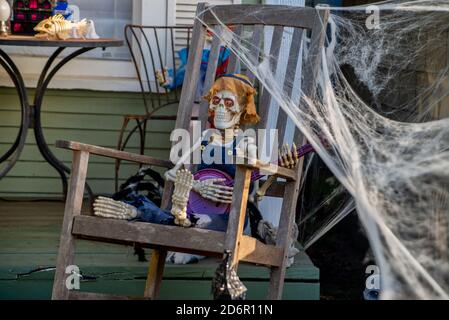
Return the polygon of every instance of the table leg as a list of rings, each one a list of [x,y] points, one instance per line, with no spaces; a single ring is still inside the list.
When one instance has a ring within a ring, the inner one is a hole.
[[[46,161],[53,167],[54,167],[60,176],[63,186],[63,195],[66,196],[68,183],[66,174],[70,174],[70,169],[60,161],[55,156],[48,146],[43,134],[41,122],[41,108],[45,92],[50,82],[56,73],[68,62],[78,56],[95,48],[81,48],[66,56],[50,70],[50,68],[58,54],[63,51],[64,48],[58,48],[50,58],[41,73],[36,90],[34,101],[33,109],[34,131],[36,142],[40,152]],[[90,195],[92,192],[87,184],[86,187]]]
[[[0,179],[2,179],[13,167],[17,161],[24,147],[27,135],[27,131],[30,123],[29,109],[28,98],[23,79],[17,67],[14,63],[4,51],[0,49],[0,64],[8,74],[14,84],[19,96],[21,108],[21,125],[15,141],[8,151],[0,157],[0,163],[7,161],[9,162],[2,168],[0,168]]]

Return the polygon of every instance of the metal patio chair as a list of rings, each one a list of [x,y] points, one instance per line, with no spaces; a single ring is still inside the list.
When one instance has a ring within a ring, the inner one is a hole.
[[[176,121],[176,115],[161,115],[157,113],[162,109],[175,104],[179,104],[182,85],[176,85],[172,88],[163,87],[158,84],[156,72],[162,71],[161,75],[164,80],[168,81],[163,70],[167,68],[171,69],[175,80],[179,73],[179,69],[182,65],[177,53],[181,50],[189,51],[190,42],[191,38],[192,26],[157,26],[127,25],[124,30],[126,42],[136,71],[145,110],[145,114],[128,114],[124,115],[122,126],[119,135],[117,145],[117,150],[124,151],[133,135],[137,132],[139,136],[139,153],[144,154],[146,142],[146,137],[148,122],[153,121]],[[119,185],[119,175],[121,160],[117,159],[115,163],[115,191],[118,191]],[[134,122],[134,126],[128,131],[128,127]]]

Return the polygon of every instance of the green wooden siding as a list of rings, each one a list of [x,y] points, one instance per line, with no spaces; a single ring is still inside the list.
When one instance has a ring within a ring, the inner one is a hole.
[[[42,113],[42,123],[46,140],[58,158],[70,167],[71,161],[71,153],[66,150],[56,149],[53,145],[57,139],[73,140],[108,147],[115,148],[123,121],[123,114],[144,114],[144,109],[142,99],[139,93],[128,93],[104,92],[81,90],[49,90],[44,101]],[[19,161],[6,177],[0,180],[0,197],[60,197],[61,191],[61,183],[57,172],[47,163],[43,159],[36,146],[32,129],[30,128],[25,147]],[[4,153],[14,141],[18,131],[20,120],[20,113],[19,102],[15,88],[0,88],[0,154]],[[95,193],[108,194],[113,193],[114,183],[114,163],[112,159],[92,156],[88,174],[88,181]],[[174,121],[153,121],[148,125],[147,140],[145,154],[167,159],[169,153],[169,135],[174,126]],[[138,169],[137,165],[130,163],[123,163],[120,175],[122,181],[131,175]],[[129,144],[127,150],[131,152],[139,152],[138,136],[134,135]],[[158,114],[176,115],[177,105],[173,105],[161,110]],[[30,97],[35,93],[30,89]]]

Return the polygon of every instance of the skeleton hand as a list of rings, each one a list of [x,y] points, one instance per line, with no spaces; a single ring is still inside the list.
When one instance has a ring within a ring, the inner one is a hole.
[[[99,196],[95,201],[93,205],[94,209],[94,215],[107,218],[111,218],[115,219],[126,220],[132,219],[136,217],[138,213],[137,209],[133,206],[123,202],[114,200],[110,198]]]
[[[232,203],[232,197],[233,189],[234,188],[219,184],[227,179],[213,178],[211,179],[207,179],[200,181],[201,180],[194,181],[193,190],[202,196],[203,198],[211,200],[215,202],[222,203]]]
[[[290,149],[288,144],[286,143],[280,148],[279,153],[280,157],[279,158],[279,166],[291,169],[295,168],[299,161],[299,158],[296,149],[297,149],[295,144],[293,142],[292,147],[292,149]]]
[[[191,222],[187,218],[187,204],[190,192],[191,191],[194,179],[192,173],[186,169],[182,169],[177,171],[176,175],[176,179],[174,183],[174,189],[172,199],[172,207],[171,212],[175,219],[175,223],[184,227],[191,227]]]

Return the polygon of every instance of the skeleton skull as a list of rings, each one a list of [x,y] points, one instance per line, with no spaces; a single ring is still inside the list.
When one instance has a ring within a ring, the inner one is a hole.
[[[234,128],[235,126],[239,124],[240,118],[243,111],[241,106],[239,104],[237,98],[235,94],[229,91],[224,90],[220,91],[213,96],[210,101],[209,110],[213,113],[214,117],[213,119],[215,128],[222,130]]]

